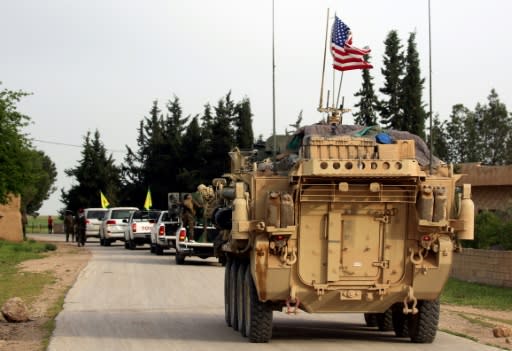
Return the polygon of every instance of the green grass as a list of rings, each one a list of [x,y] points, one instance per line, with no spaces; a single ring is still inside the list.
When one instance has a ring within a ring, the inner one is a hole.
[[[28,216],[27,219],[28,223],[27,224],[27,233],[47,233],[48,231],[48,216],[44,215],[46,216],[37,216],[39,217]],[[59,216],[57,213],[56,215],[52,215],[54,225],[59,223],[63,223],[63,221]]]
[[[56,245],[48,243],[39,243],[33,240],[17,243],[0,240],[0,280],[2,284],[0,291],[0,305],[10,298],[17,296],[23,299],[25,302],[30,303],[37,297],[45,285],[54,281],[53,275],[49,273],[38,273],[20,272],[17,266],[20,262],[31,259],[41,258],[44,252],[55,250]]]
[[[484,308],[494,310],[512,310],[512,288],[496,287],[482,284],[466,282],[452,278],[450,278],[444,288],[441,298],[441,303],[465,306],[471,306],[477,308]]]

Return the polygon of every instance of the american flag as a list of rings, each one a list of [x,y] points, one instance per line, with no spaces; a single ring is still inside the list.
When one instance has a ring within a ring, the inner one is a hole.
[[[337,70],[344,71],[358,69],[369,69],[374,67],[364,60],[364,56],[372,51],[368,48],[360,49],[352,46],[352,37],[350,29],[347,25],[336,16],[335,17],[335,21],[332,28],[331,41],[331,50],[334,60],[333,67]]]

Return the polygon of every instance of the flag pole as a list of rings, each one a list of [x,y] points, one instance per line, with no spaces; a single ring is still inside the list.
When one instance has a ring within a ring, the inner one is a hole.
[[[340,93],[342,85],[343,78],[344,74],[344,71],[341,71],[341,76],[339,86],[337,97],[336,103],[336,107],[339,107],[339,101]]]
[[[326,56],[327,47],[328,33],[329,12],[329,8],[327,9],[326,28],[326,33],[324,47],[324,52],[323,65],[321,82],[320,97],[319,106],[318,110],[322,109],[323,101],[324,78],[325,74]]]
[[[272,97],[273,119],[273,155],[274,173],[276,170],[276,152],[277,147],[276,124],[276,117],[275,94],[275,51],[274,28],[274,0],[272,2]]]
[[[430,153],[429,155],[430,159],[429,163],[430,175],[433,171],[432,160],[433,139],[432,130],[433,132],[432,123],[432,65],[431,42],[431,15],[430,0],[428,0],[428,20],[429,26],[428,24],[429,32],[429,104],[430,126]]]

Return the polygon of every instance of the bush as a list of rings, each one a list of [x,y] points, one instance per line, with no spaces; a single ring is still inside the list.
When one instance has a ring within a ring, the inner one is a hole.
[[[475,223],[475,239],[472,241],[466,241],[464,246],[479,249],[489,249],[512,250],[512,222],[510,218],[510,211],[502,212],[497,212],[483,211],[476,216]]]

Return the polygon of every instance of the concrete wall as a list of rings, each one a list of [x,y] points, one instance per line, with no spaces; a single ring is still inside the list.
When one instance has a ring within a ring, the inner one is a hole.
[[[469,249],[465,248],[463,252],[454,254],[454,260],[452,270],[452,277],[466,281],[475,282],[489,285],[512,288],[512,251],[485,250],[477,249]]]
[[[13,241],[23,241],[23,235],[21,222],[20,203],[20,197],[11,197],[9,203],[5,205],[0,205],[0,239],[3,239]]]

